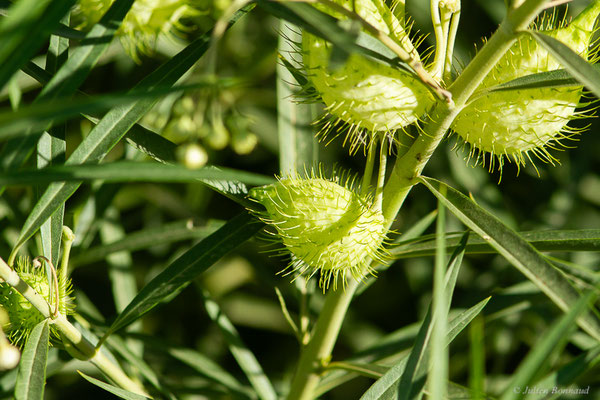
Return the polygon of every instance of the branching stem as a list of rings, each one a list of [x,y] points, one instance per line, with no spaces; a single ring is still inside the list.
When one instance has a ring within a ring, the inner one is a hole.
[[[445,102],[437,102],[429,119],[425,124],[422,132],[407,152],[395,164],[390,177],[384,189],[383,200],[383,210],[387,226],[391,225],[402,204],[433,153],[462,107],[493,67],[514,42],[519,31],[525,29],[543,9],[548,0],[527,0],[519,7],[511,11],[495,33],[457,79],[450,88],[457,107],[452,108]],[[315,325],[312,337],[308,344],[302,348],[300,359],[287,400],[312,400],[320,378],[318,373],[319,363],[329,360],[347,310],[358,284],[356,280],[350,280],[344,291],[340,290],[330,291],[327,295],[324,306]]]
[[[47,301],[23,280],[19,276],[4,260],[0,258],[0,278],[17,290],[46,318],[51,318],[51,322],[59,331],[62,337],[69,341],[83,357],[87,358],[92,363],[116,384],[129,391],[147,396],[145,390],[126,375],[121,368],[96,349],[94,345],[85,338],[80,331],[71,324],[64,315],[58,312],[54,315],[53,311]]]

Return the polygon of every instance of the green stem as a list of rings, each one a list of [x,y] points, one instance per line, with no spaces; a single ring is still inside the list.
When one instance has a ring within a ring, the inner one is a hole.
[[[435,150],[450,127],[455,118],[485,77],[516,40],[518,32],[527,28],[541,10],[548,0],[528,0],[520,7],[510,12],[494,34],[472,60],[450,88],[455,104],[454,108],[442,102],[437,102],[428,121],[423,127],[423,132],[404,156],[397,161],[393,168],[392,173],[384,191],[384,216],[388,225],[392,223],[409,192],[416,183],[418,178]]]
[[[511,11],[495,33],[450,88],[456,105],[440,102],[436,104],[429,120],[425,125],[422,132],[408,151],[396,163],[384,190],[383,209],[388,227],[392,223],[407,195],[456,116],[483,79],[514,42],[518,31],[525,29],[542,9],[547,0],[527,0],[518,8]],[[303,347],[297,368],[287,400],[312,400],[319,381],[319,364],[329,360],[347,310],[359,283],[352,279],[343,291],[329,291],[324,306],[315,325],[314,332],[308,344]]]
[[[24,281],[19,276],[4,260],[0,258],[0,278],[22,294],[45,318],[49,318],[51,322],[58,330],[61,334],[61,336],[70,342],[80,354],[92,363],[114,382],[122,388],[138,394],[147,395],[145,391],[135,382],[128,377],[119,366],[115,364],[100,352],[96,350],[95,346],[84,337],[81,332],[70,323],[65,316],[59,313],[54,316],[50,306],[47,301]]]
[[[361,185],[361,196],[365,196],[368,192],[371,185],[372,175],[373,174],[375,158],[377,145],[377,140],[371,140],[367,153],[367,158],[363,175]]]
[[[307,345],[302,348],[297,370],[286,400],[313,400],[314,392],[319,382],[320,378],[318,371],[323,363],[328,361],[342,325],[346,312],[358,285],[357,280],[351,279],[343,290],[330,290],[317,320],[310,340]]]

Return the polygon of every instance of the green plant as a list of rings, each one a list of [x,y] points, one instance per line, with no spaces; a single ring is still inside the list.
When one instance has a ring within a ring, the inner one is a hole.
[[[600,211],[599,142],[595,134],[581,136],[586,145],[563,153],[564,166],[557,168],[556,147],[597,126],[592,118],[600,91],[595,29],[600,0],[574,2],[575,19],[570,23],[562,1],[522,0],[486,2],[485,10],[466,0],[397,1],[366,0],[244,1],[58,1],[21,0],[0,2],[0,169],[0,397],[25,399],[79,396],[106,398],[106,392],[122,398],[296,399],[535,398],[598,394],[600,315],[597,309]],[[458,27],[462,7],[473,20],[497,19],[500,25],[469,60],[474,33]],[[418,37],[410,32],[431,28],[433,35]],[[77,372],[85,379],[71,385]]]

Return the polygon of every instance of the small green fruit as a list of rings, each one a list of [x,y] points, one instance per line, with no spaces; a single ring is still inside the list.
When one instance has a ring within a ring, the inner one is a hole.
[[[516,163],[518,167],[525,164],[526,159],[532,160],[531,153],[543,161],[553,164],[557,160],[548,152],[547,148],[555,148],[561,139],[567,138],[578,131],[566,127],[568,121],[578,116],[575,110],[579,106],[583,90],[582,86],[558,88],[541,88],[492,92],[473,101],[464,108],[454,121],[452,128],[463,140],[471,145],[470,158],[476,155],[478,163],[482,154],[482,164],[486,162],[486,153],[489,154],[489,169],[492,170],[497,156],[500,170],[505,158]],[[563,67],[548,52],[529,35],[522,35],[482,82],[480,89],[492,87],[526,75],[555,70]],[[594,56],[589,50],[595,20],[600,10],[600,2],[596,1],[575,19],[569,26],[542,32],[563,42],[586,59]]]
[[[348,272],[356,279],[362,279],[366,273],[373,273],[369,264],[371,258],[381,260],[385,253],[381,247],[387,235],[381,210],[375,207],[371,199],[362,197],[353,191],[337,183],[318,177],[304,179],[297,176],[279,180],[276,184],[255,188],[250,191],[249,197],[266,208],[266,212],[257,213],[262,220],[275,228],[284,245],[293,255],[290,269],[311,276],[320,271],[320,285],[326,289],[332,279],[335,289],[339,275],[345,283]]]

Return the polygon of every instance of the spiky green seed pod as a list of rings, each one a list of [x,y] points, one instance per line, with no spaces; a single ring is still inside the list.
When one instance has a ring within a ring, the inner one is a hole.
[[[580,104],[583,89],[581,85],[572,87],[523,89],[514,91],[502,91],[492,92],[473,101],[465,107],[454,121],[452,128],[463,140],[471,145],[470,157],[476,157],[477,162],[487,163],[486,157],[490,157],[488,168],[492,171],[497,157],[499,170],[501,169],[505,158],[516,163],[518,167],[525,164],[526,159],[532,160],[532,154],[541,160],[553,164],[557,160],[548,152],[548,148],[554,149],[561,139],[567,138],[577,131],[566,126],[568,121],[578,116],[576,109]],[[484,89],[528,75],[562,68],[558,61],[529,35],[522,35],[485,78],[479,89]],[[562,42],[586,59],[595,58],[595,52],[589,50],[596,18],[600,10],[600,1],[596,1],[567,26],[542,32]],[[549,18],[547,24],[553,26],[553,18]]]
[[[34,327],[45,318],[21,293],[5,282],[0,282],[0,305],[8,314],[10,323],[4,327],[11,342],[19,346],[23,345]],[[51,297],[51,289],[45,269],[40,267],[34,267],[31,261],[27,258],[19,258],[15,269],[21,278],[48,302],[53,310],[56,303],[55,291]],[[70,296],[72,289],[70,280],[65,280],[59,273],[58,284],[58,311],[64,315],[72,314],[74,310],[73,298]],[[50,324],[50,332],[55,339],[59,337],[58,331]]]
[[[330,64],[332,46],[329,42],[305,32],[303,36],[302,55],[309,80],[326,106],[328,113],[351,126],[351,151],[359,144],[368,141],[363,137],[365,129],[371,132],[389,132],[406,127],[418,120],[433,103],[433,97],[424,85],[408,73],[377,62],[357,54],[352,54],[341,67],[334,69]],[[338,4],[355,12],[379,30],[387,34],[407,51],[416,60],[420,59],[405,28],[382,0],[335,0]],[[337,18],[344,19],[339,13],[320,7],[322,11],[326,12]]]
[[[194,6],[192,1],[188,0],[136,0],[122,22],[118,32],[123,46],[134,60],[138,61],[138,53],[151,54],[156,40],[159,35],[170,35],[174,29],[185,29],[181,23],[182,19],[200,15],[199,11]],[[82,16],[84,26],[91,26],[98,22],[115,0],[79,0],[77,12]]]
[[[347,273],[356,279],[360,279],[368,272],[372,272],[369,265],[370,259],[382,260],[385,253],[381,248],[386,236],[383,216],[381,210],[374,206],[372,201],[337,183],[318,177],[304,179],[297,176],[283,179],[275,184],[251,189],[249,197],[263,205],[267,211],[258,214],[261,219],[275,228],[286,249],[292,253],[293,257],[289,268],[309,277],[320,271],[320,284],[325,290],[332,280],[334,289],[340,276],[345,283]]]

